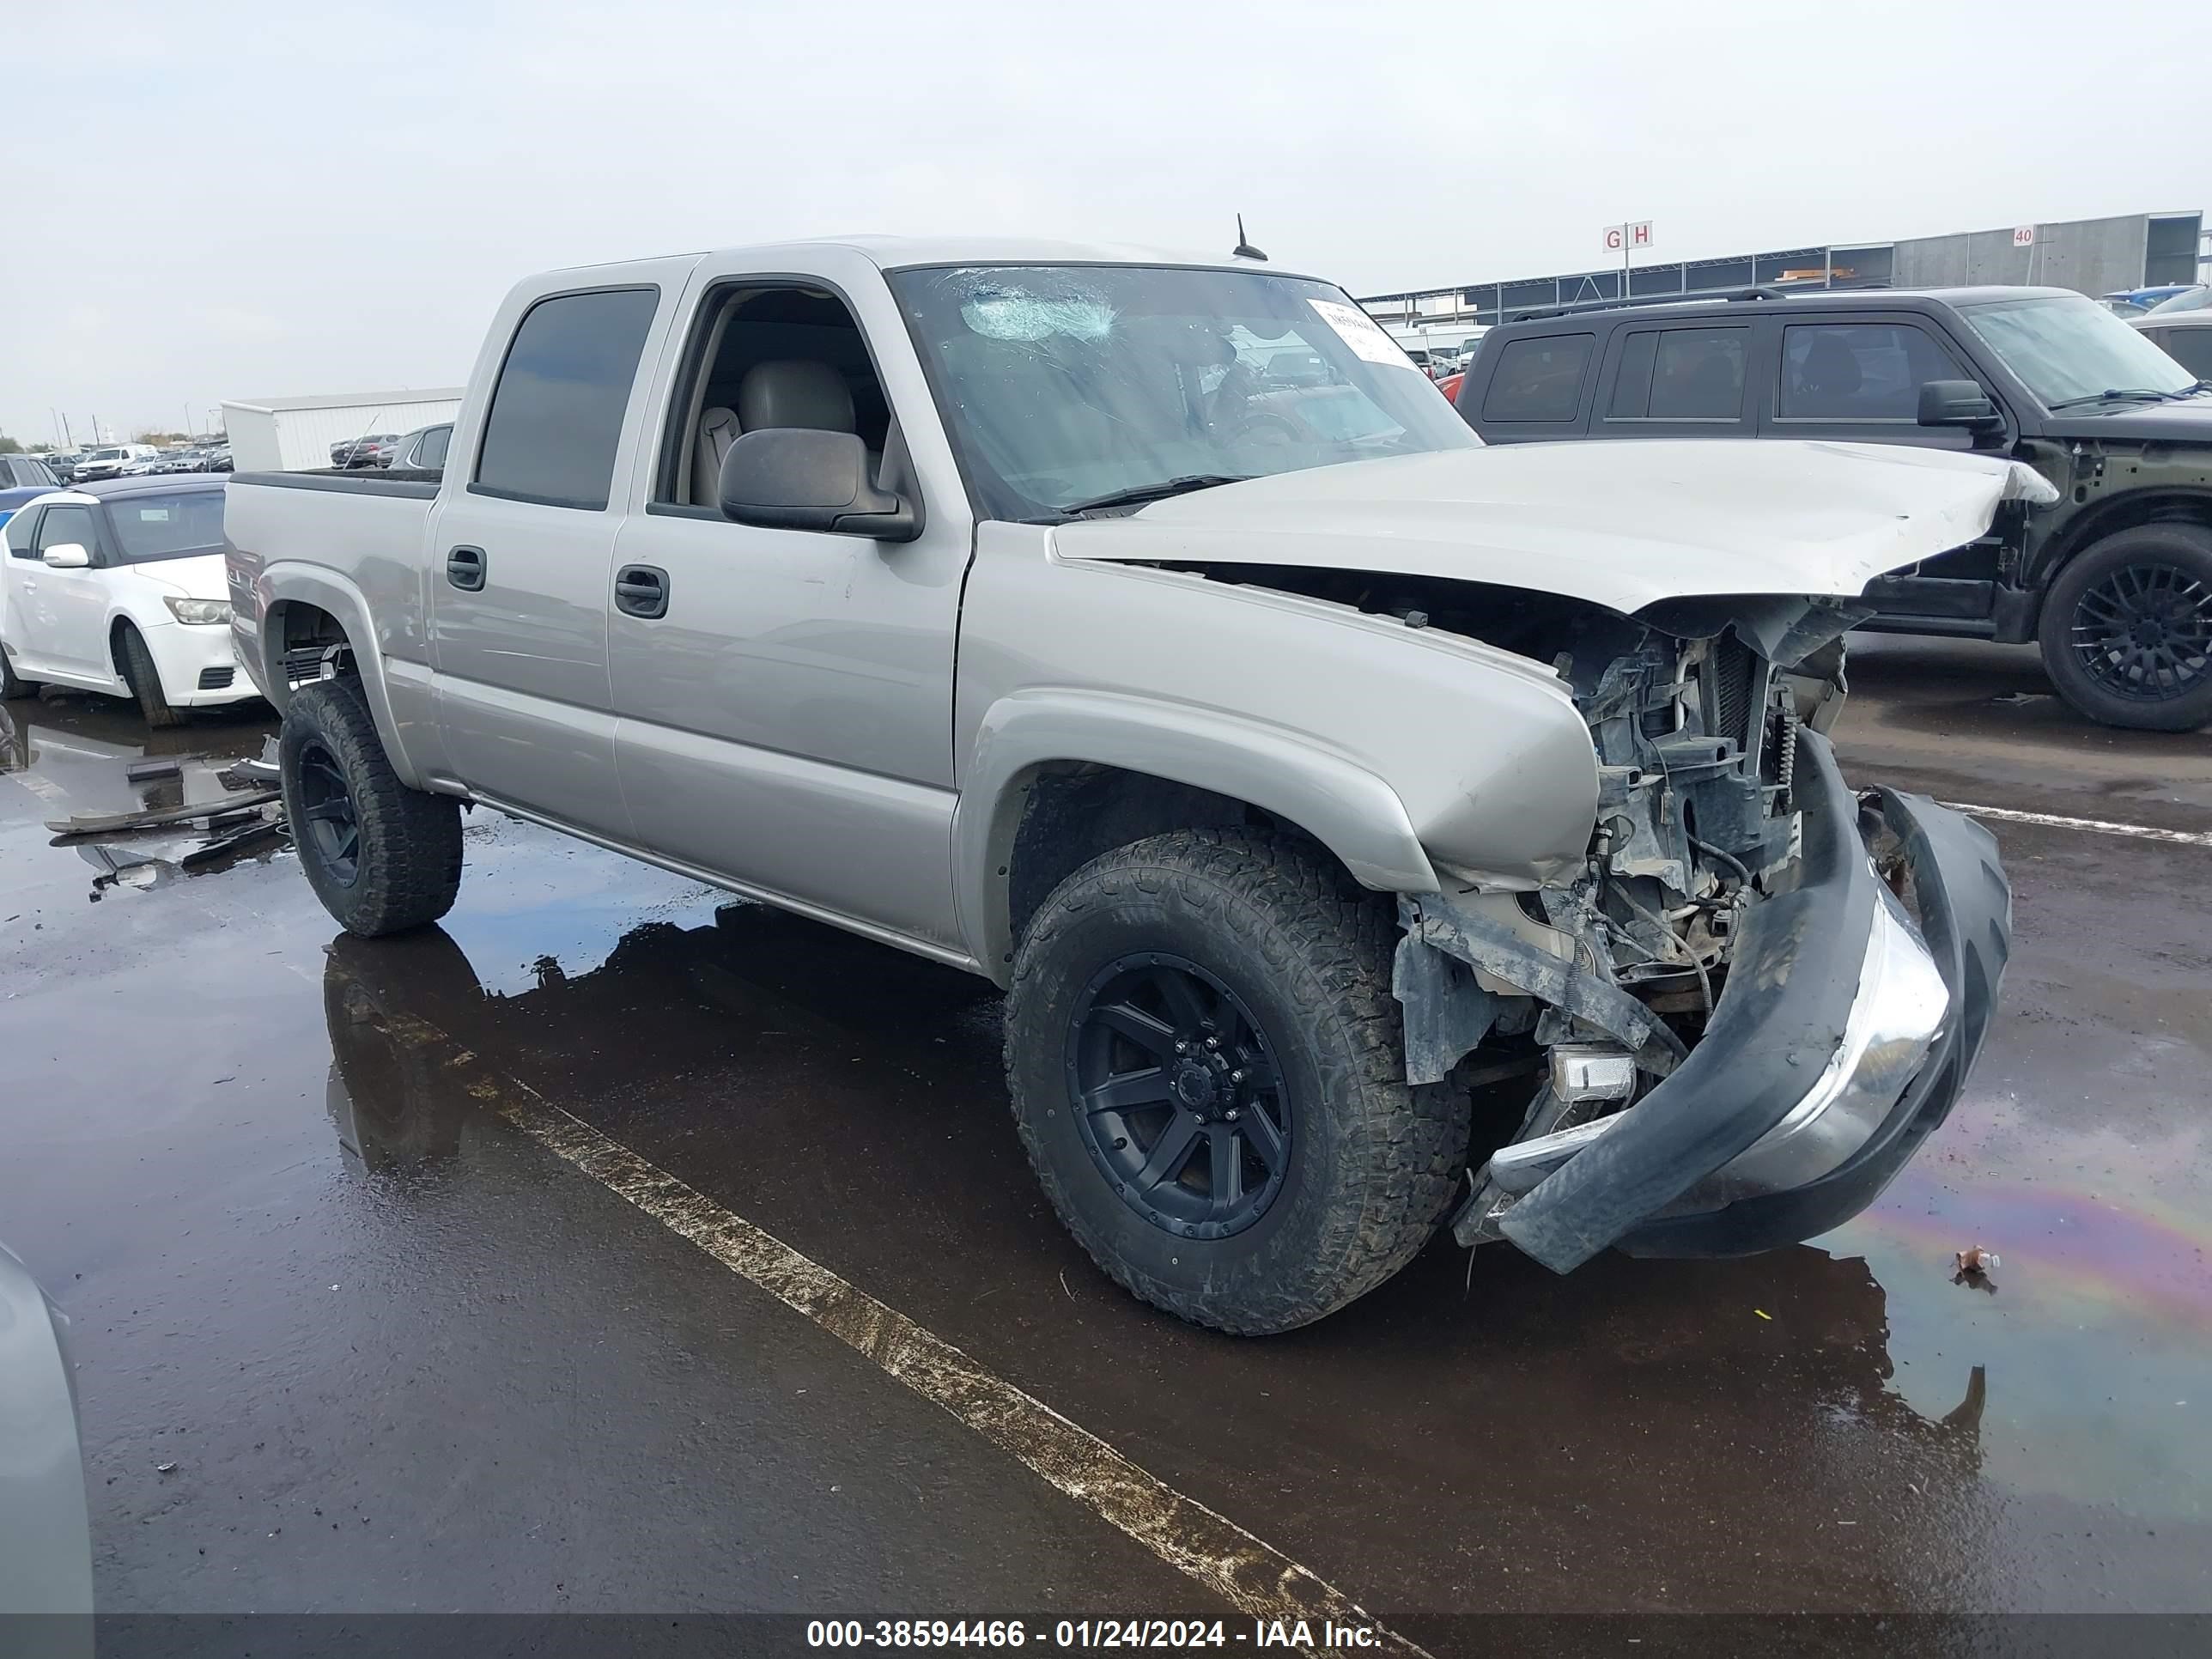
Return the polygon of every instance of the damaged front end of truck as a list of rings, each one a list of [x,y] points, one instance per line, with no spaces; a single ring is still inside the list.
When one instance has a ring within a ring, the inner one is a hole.
[[[1736,1255],[1812,1237],[1863,1208],[1950,1109],[1983,1042],[2009,945],[2010,895],[1990,836],[1967,819],[1922,797],[1846,788],[1825,733],[1842,702],[1843,635],[1868,607],[1833,599],[1703,599],[1670,601],[1630,617],[1591,608],[1530,604],[1527,637],[1516,637],[1509,595],[1470,608],[1468,629],[1524,651],[1543,638],[1589,725],[1599,769],[1599,805],[1586,859],[1571,878],[1528,892],[1487,890],[1478,880],[1402,897],[1394,989],[1403,1008],[1409,1082],[1457,1084],[1504,1107],[1451,1227],[1464,1245],[1504,1239],[1561,1273],[1609,1247],[1649,1255]]]
[[[1968,819],[1921,796],[1847,787],[1827,737],[1844,699],[1844,635],[1875,613],[1868,585],[1987,534],[1996,518],[2054,500],[2052,487],[2021,463],[1889,447],[1652,442],[1520,446],[1313,470],[1185,495],[1121,522],[1062,532],[1069,553],[1148,562],[1469,642],[1466,684],[1539,665],[1574,712],[1554,726],[1512,695],[1468,690],[1463,707],[1498,711],[1481,763],[1431,708],[1407,711],[1419,739],[1391,762],[1419,785],[1449,776],[1485,823],[1510,819],[1517,789],[1578,791],[1576,812],[1547,818],[1542,858],[1425,807],[1434,890],[1400,889],[1393,989],[1401,1007],[1407,1081],[1464,1093],[1473,1112],[1469,1188],[1450,1224],[1463,1244],[1504,1240],[1561,1273],[1612,1247],[1645,1255],[1743,1255],[1815,1236],[1864,1207],[1952,1108],[1986,1036],[2010,943],[2010,894],[1991,837]]]

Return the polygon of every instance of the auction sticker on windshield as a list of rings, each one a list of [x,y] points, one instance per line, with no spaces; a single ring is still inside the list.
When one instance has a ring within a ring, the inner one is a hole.
[[[1364,312],[1352,304],[1309,298],[1308,303],[1358,356],[1370,362],[1418,369],[1395,341]]]

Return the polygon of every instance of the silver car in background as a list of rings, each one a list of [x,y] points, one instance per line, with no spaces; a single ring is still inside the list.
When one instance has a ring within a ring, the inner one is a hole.
[[[419,428],[402,436],[383,450],[377,464],[387,469],[443,471],[453,423],[447,422]]]

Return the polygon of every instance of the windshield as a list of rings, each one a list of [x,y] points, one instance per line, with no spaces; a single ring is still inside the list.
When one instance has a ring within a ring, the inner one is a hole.
[[[1402,349],[1336,288],[1316,281],[1238,270],[1123,266],[926,268],[890,274],[890,283],[912,328],[982,516],[1012,520],[1060,519],[1077,505],[1185,480],[1244,478],[1375,457],[1480,447],[1479,441]]]
[[[2096,397],[2108,391],[2182,392],[2192,385],[2195,378],[2139,331],[2086,297],[2052,297],[2007,301],[1960,308],[1971,326],[2045,406]]]
[[[223,519],[225,495],[221,489],[131,495],[109,500],[109,524],[124,560],[131,563],[217,552],[224,547]]]

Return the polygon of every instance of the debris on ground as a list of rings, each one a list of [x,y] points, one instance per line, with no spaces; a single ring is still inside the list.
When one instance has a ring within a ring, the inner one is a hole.
[[[238,761],[218,775],[219,779],[228,789],[273,788],[280,778],[277,738],[272,734],[265,738],[262,753],[258,757]]]
[[[284,829],[280,820],[264,817],[259,817],[216,836],[182,856],[177,862],[187,873],[196,873],[204,868],[277,837]]]
[[[125,768],[126,781],[135,784],[180,776],[183,769],[183,761],[177,757],[159,757],[131,763]]]
[[[1996,1287],[1989,1272],[2001,1265],[2001,1257],[1996,1253],[1976,1244],[1956,1252],[1954,1257],[1955,1269],[1952,1282],[1955,1285],[1966,1285],[1993,1294]]]
[[[246,795],[126,813],[83,816],[46,821],[46,828],[59,837],[112,834],[205,820],[213,827],[215,822],[279,801],[280,791],[266,787]]]

